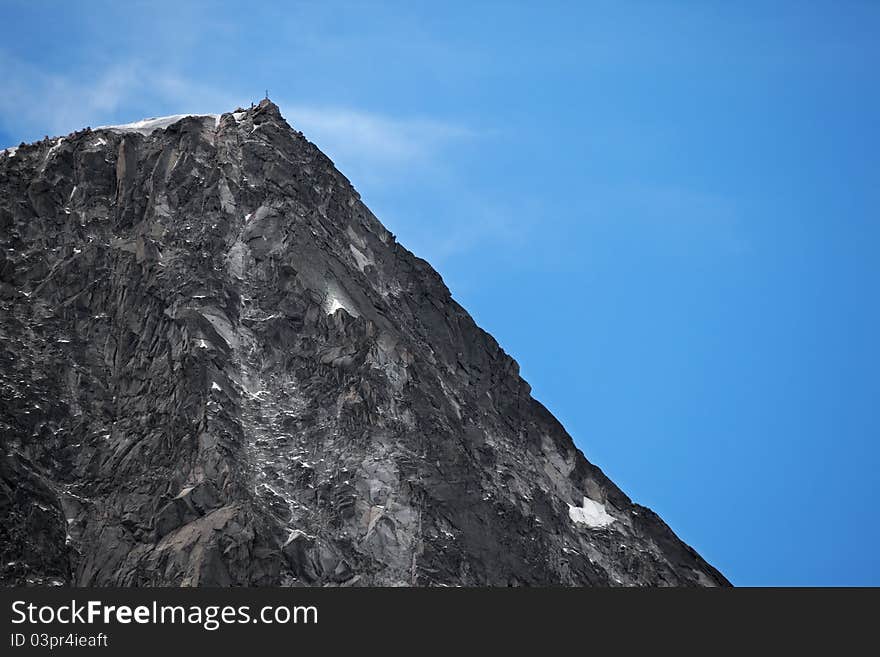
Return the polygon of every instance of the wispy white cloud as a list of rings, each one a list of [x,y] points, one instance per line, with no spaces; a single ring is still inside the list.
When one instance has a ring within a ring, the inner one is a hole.
[[[144,118],[141,114],[201,112],[210,113],[218,110],[213,108],[233,108],[236,104],[231,95],[189,82],[174,74],[148,66],[136,60],[119,62],[104,70],[76,75],[64,75],[45,71],[0,50],[0,68],[3,72],[4,93],[0,97],[0,128],[20,140],[30,140],[47,135],[63,134],[90,125],[98,125],[122,119],[133,120]]]
[[[440,265],[463,254],[476,251],[491,245],[495,256],[509,255],[513,257],[523,249],[528,247],[536,229],[536,219],[541,213],[540,209],[531,198],[522,197],[512,200],[495,198],[489,199],[484,194],[455,185],[453,194],[441,200],[435,197],[419,212],[408,217],[402,217],[392,208],[380,215],[392,223],[404,226],[407,246],[433,264]],[[438,231],[438,217],[442,222],[442,229]]]
[[[0,52],[0,67],[4,72],[4,92],[0,97],[0,121],[4,130],[25,140],[31,139],[41,131],[47,134],[66,132],[86,125],[92,116],[112,113],[124,97],[129,94],[137,78],[132,68],[127,66],[117,66],[89,80],[74,80],[64,76],[45,72],[13,57]]]
[[[518,241],[521,232],[509,223],[512,212],[502,211],[465,185],[453,166],[456,156],[451,150],[483,135],[461,123],[439,117],[394,115],[350,106],[308,103],[306,99],[275,99],[288,121],[319,146],[366,196],[390,201],[389,215],[400,218],[400,227],[411,236],[414,248],[438,261],[472,249],[487,240]],[[116,62],[108,68],[61,74],[37,67],[0,50],[0,63],[5,91],[0,97],[0,130],[10,135],[15,144],[0,144],[0,148],[43,137],[64,134],[84,127],[132,122],[149,117],[186,113],[220,113],[251,102],[247,94],[236,94],[237,89],[220,89],[188,79],[174,70],[135,58]],[[425,199],[427,215],[443,206],[445,228],[441,236],[432,229],[436,221],[422,220],[400,209],[400,205],[411,206],[413,198]]]
[[[247,95],[214,88],[138,60],[119,62],[104,70],[69,76],[48,72],[0,51],[0,68],[3,72],[4,92],[0,97],[0,128],[18,140],[29,140],[48,135],[63,134],[86,126],[133,121],[152,116],[185,113],[219,113],[249,102]],[[288,120],[315,142],[350,175],[365,181],[382,182],[408,168],[436,166],[444,149],[456,142],[476,136],[473,131],[458,123],[428,117],[399,117],[355,108],[281,100],[279,104]]]
[[[294,127],[301,130],[344,169],[354,175],[376,179],[391,173],[398,173],[402,167],[429,166],[435,163],[435,158],[447,147],[458,141],[474,137],[475,133],[466,127],[455,123],[435,119],[396,117],[349,108],[281,102],[281,109]]]

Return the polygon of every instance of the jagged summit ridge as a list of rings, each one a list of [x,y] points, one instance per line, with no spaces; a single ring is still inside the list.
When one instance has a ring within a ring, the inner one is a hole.
[[[64,583],[82,585],[715,585],[728,583],[648,509],[636,505],[579,452],[557,420],[531,396],[514,360],[457,305],[436,271],[396,242],[329,159],[284,120],[276,104],[267,101],[226,114],[170,117],[80,132],[27,146],[0,158],[0,327],[2,331],[0,504],[6,517],[0,532],[3,583]]]
[[[176,123],[185,118],[204,118],[208,117],[214,119],[215,124],[215,128],[219,125],[220,115],[216,114],[178,114],[162,117],[153,117],[126,124],[101,126],[95,130],[109,130],[117,132],[137,132],[146,136],[157,130],[166,128]]]

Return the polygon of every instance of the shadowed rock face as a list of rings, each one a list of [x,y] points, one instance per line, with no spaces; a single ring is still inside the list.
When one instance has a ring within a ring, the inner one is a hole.
[[[726,579],[688,547],[651,511],[635,504],[578,451],[561,425],[532,396],[515,363],[453,299],[435,270],[394,241],[327,157],[285,122],[275,105],[265,100],[258,107],[218,117],[187,117],[152,130],[90,129],[0,154],[0,583],[100,585],[726,585]]]

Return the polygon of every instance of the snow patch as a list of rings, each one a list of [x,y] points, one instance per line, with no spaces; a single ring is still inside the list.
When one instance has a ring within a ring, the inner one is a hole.
[[[222,389],[217,382],[212,382],[211,390],[214,391],[212,390],[222,391]]]
[[[4,155],[10,157],[14,157],[18,149],[17,145],[16,147],[12,147],[4,149],[5,150],[0,151],[0,155]]]
[[[341,309],[345,310],[345,306],[341,302],[340,300],[336,298],[331,297],[328,299],[327,312],[328,314],[332,314]]]
[[[274,313],[261,318],[260,317],[250,316],[246,317],[247,321],[258,322],[264,322],[273,320],[281,318],[282,314],[278,313]]]
[[[607,513],[605,506],[586,497],[583,497],[583,506],[579,507],[569,504],[569,516],[573,522],[584,524],[592,528],[604,528],[614,522],[614,518]]]
[[[153,131],[166,128],[187,117],[210,117],[214,119],[215,125],[215,129],[219,124],[220,118],[220,114],[178,114],[164,117],[147,118],[142,120],[126,124],[100,126],[95,130],[110,130],[116,132],[136,132],[145,135],[150,135]]]
[[[64,140],[64,137],[58,137],[53,146],[48,150],[44,161],[48,161],[53,155],[56,150],[60,147]]]
[[[355,309],[355,306],[348,295],[341,288],[338,284],[331,283],[325,289],[324,297],[322,306],[326,314],[333,315],[337,310],[342,309],[354,318],[360,315]]]

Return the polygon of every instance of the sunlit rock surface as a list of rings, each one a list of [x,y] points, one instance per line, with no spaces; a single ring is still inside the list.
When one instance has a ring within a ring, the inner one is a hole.
[[[561,425],[532,396],[514,361],[455,302],[437,272],[394,241],[327,157],[284,121],[275,105],[266,100],[254,108],[216,116],[179,116],[81,132],[0,153],[0,583],[10,585],[722,585],[728,582],[647,509],[636,505],[578,451]]]

